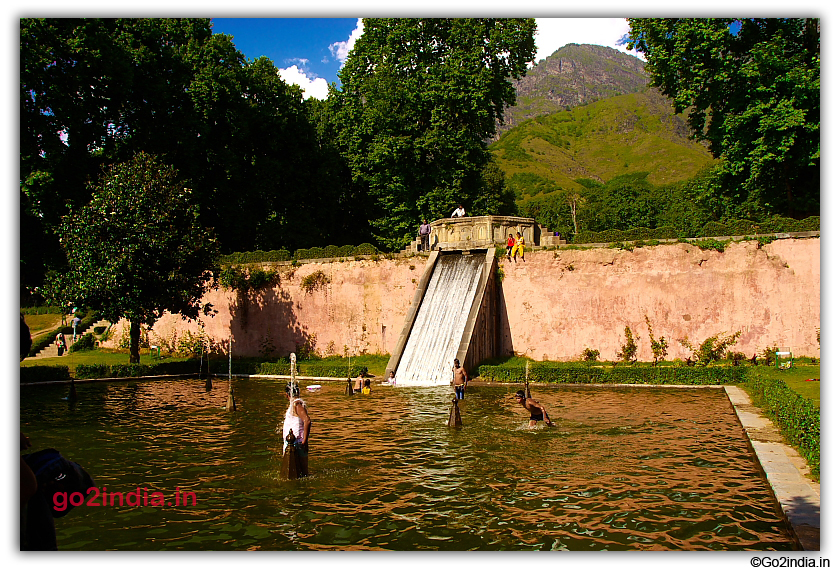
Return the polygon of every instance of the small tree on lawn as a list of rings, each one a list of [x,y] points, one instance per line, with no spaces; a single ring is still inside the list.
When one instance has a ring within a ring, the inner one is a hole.
[[[188,189],[178,179],[177,170],[142,152],[129,161],[111,166],[93,188],[90,204],[62,218],[59,232],[70,270],[63,274],[50,276],[47,285],[48,295],[56,301],[70,301],[99,310],[103,317],[113,322],[125,317],[130,323],[130,363],[138,362],[141,325],[150,326],[167,311],[181,314],[183,318],[198,318],[199,314],[208,315],[212,308],[209,304],[201,305],[200,300],[207,289],[215,284],[215,273],[218,248],[212,232],[199,224],[197,208]]]

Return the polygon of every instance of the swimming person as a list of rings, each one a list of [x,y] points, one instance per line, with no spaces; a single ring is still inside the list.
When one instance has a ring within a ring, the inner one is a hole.
[[[360,373],[356,379],[354,388],[354,392],[357,393],[362,393],[364,380],[363,378],[364,372],[360,372]]]
[[[364,382],[364,386],[362,390],[362,394],[367,395],[371,394],[370,381],[369,379],[365,379]]]
[[[469,380],[466,370],[461,366],[459,361],[456,357],[454,360],[452,384],[454,388],[455,394],[457,399],[464,399],[464,394],[465,388]]]
[[[298,478],[308,475],[308,445],[311,423],[306,404],[300,397],[300,387],[295,383],[289,382],[285,390],[289,400],[289,405],[285,415],[282,432],[284,439],[284,464],[294,462],[291,471],[296,472]],[[285,440],[291,432],[294,438],[291,442]]]
[[[551,426],[556,425],[548,418],[548,413],[544,406],[532,398],[526,398],[524,390],[520,390],[515,393],[515,398],[530,414],[529,428],[535,427],[538,421],[545,421],[546,425]]]

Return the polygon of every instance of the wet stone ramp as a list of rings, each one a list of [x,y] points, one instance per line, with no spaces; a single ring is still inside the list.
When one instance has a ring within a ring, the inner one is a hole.
[[[438,256],[415,317],[404,348],[399,356],[396,375],[398,385],[445,385],[450,383],[452,363],[459,351],[477,296],[483,294],[482,286],[486,286],[485,266],[486,256],[484,251],[448,254]]]

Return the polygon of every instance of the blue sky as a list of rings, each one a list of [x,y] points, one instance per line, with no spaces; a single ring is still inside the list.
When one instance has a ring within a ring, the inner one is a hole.
[[[326,98],[328,83],[337,82],[337,75],[350,49],[363,30],[361,19],[353,18],[213,18],[213,31],[233,36],[234,45],[250,60],[264,55],[272,60],[285,82],[299,84],[307,97]],[[618,48],[617,43],[629,28],[624,18],[538,18],[536,39],[537,49],[536,61],[546,58],[559,48],[569,43],[586,43]]]

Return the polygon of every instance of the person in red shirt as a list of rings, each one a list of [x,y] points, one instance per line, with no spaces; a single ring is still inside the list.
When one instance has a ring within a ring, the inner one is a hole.
[[[506,245],[507,247],[507,255],[508,261],[511,261],[511,256],[512,250],[515,244],[515,241],[512,234],[509,234]]]

